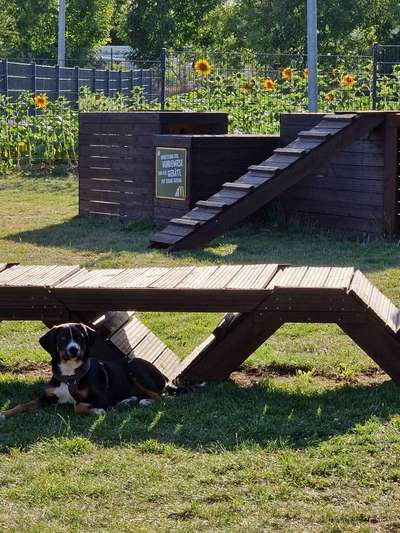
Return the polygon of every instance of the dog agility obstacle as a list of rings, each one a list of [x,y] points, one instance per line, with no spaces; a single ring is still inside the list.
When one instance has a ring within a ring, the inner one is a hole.
[[[396,205],[398,166],[398,141],[399,115],[376,112],[319,115],[305,114],[303,120],[312,120],[313,126],[296,133],[293,140],[287,144],[281,139],[283,146],[274,149],[272,155],[260,163],[251,165],[247,172],[234,181],[228,181],[212,195],[196,202],[193,208],[178,218],[172,218],[164,229],[152,236],[150,246],[175,251],[202,247],[274,200],[279,198],[282,205],[295,212],[308,216],[313,213],[313,218],[326,224],[330,220],[334,228],[366,231],[370,233],[392,235],[396,224]],[[368,172],[367,155],[371,156],[369,162],[374,170],[384,164],[379,180],[375,183],[367,180]],[[326,165],[338,158],[342,168],[334,170],[332,180],[326,173]],[[359,189],[360,182],[351,178],[358,168],[349,166],[356,162],[360,165],[360,169],[364,189]],[[379,132],[379,141],[376,146],[366,138]],[[368,148],[383,152],[367,154]],[[355,144],[360,141],[362,154],[356,152],[361,149]],[[321,183],[317,175],[325,176]],[[308,179],[308,187],[304,183]]]
[[[87,270],[78,266],[26,266],[2,264],[0,268],[0,320],[40,320],[49,325],[71,321],[83,321],[98,329],[102,356],[141,356],[154,363],[169,380],[178,379],[182,382],[225,379],[285,322],[337,323],[395,382],[400,383],[400,310],[370,282],[362,273],[351,268],[323,267],[297,267],[269,264],[163,268],[157,267],[126,269]],[[194,312],[226,312],[225,317],[210,337],[182,361],[152,332],[131,311]]]

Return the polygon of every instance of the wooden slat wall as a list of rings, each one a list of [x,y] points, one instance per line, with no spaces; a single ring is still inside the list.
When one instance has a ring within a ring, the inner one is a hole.
[[[164,134],[172,132],[193,133],[205,130],[209,133],[221,134],[227,131],[227,115],[223,113],[131,112],[119,113],[81,113],[79,143],[80,213],[102,215],[131,219],[153,216],[154,205],[155,158],[153,137],[157,134]],[[164,205],[160,205],[164,218],[171,218],[180,214],[169,201]]]
[[[281,196],[276,202],[288,215],[295,215],[322,226],[348,232],[367,233],[373,235],[384,235],[384,205],[385,183],[384,179],[385,159],[385,127],[381,126],[376,129],[344,150],[328,165],[316,174],[311,175]],[[286,114],[281,116],[282,142],[290,141],[300,130],[305,130],[319,120],[321,114]]]
[[[113,216],[120,218],[139,218],[153,215],[152,201],[153,193],[153,134],[159,131],[159,122],[156,114],[134,113],[80,113],[79,161],[79,173],[80,179],[79,200],[80,214],[96,214]]]

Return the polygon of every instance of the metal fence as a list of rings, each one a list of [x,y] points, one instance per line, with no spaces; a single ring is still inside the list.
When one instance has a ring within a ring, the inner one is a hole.
[[[158,98],[160,81],[160,69],[159,62],[148,63],[147,68],[138,68],[126,70],[119,65],[119,70],[73,67],[61,67],[57,65],[44,65],[36,63],[24,63],[11,61],[3,58],[0,62],[0,92],[15,99],[24,91],[28,91],[34,94],[45,93],[51,100],[63,96],[76,107],[81,88],[85,87],[94,92],[100,92],[109,97],[119,94],[129,96],[134,87],[143,87],[143,95],[148,102]]]
[[[306,55],[281,54],[231,53],[224,56],[205,50],[185,50],[178,53],[164,51],[161,56],[160,73],[161,77],[160,94],[160,109],[171,109],[197,111],[224,111],[229,113],[230,131],[238,133],[278,133],[281,112],[300,112],[308,110],[308,79]],[[399,110],[400,96],[400,45],[392,46],[374,44],[369,54],[363,56],[347,55],[319,55],[318,72],[318,109],[322,112],[365,110]],[[207,61],[206,73],[196,72],[196,62],[200,59]]]

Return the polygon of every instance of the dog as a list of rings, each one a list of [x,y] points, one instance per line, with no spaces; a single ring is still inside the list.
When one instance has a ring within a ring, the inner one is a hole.
[[[159,399],[167,384],[165,377],[156,367],[144,359],[138,358],[129,359],[117,358],[111,361],[101,361],[91,356],[90,353],[97,336],[96,331],[83,323],[68,323],[55,326],[39,339],[40,345],[51,355],[52,377],[45,387],[43,395],[37,399],[14,407],[0,413],[0,420],[23,413],[28,412],[59,403],[69,403],[74,405],[75,414],[98,416],[105,414],[106,410],[110,409],[122,403],[138,402],[139,406],[143,407],[150,404],[152,400]]]

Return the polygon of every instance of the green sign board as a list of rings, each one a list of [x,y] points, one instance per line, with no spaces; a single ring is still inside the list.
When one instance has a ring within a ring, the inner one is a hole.
[[[187,178],[187,148],[161,147],[156,147],[156,197],[161,198],[179,200],[186,200]]]

